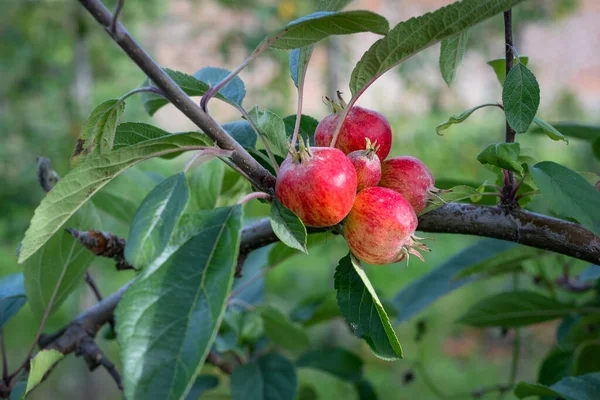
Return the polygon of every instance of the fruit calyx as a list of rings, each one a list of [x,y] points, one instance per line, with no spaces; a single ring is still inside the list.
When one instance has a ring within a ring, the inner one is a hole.
[[[372,144],[368,137],[365,137],[366,143],[366,147],[364,151],[364,155],[370,159],[372,161],[380,147],[377,143],[376,139]]]
[[[338,114],[342,112],[346,109],[347,105],[345,101],[342,96],[342,92],[338,91],[336,92],[338,99],[339,103],[332,99],[327,96],[324,97],[324,102],[332,108],[333,115],[334,114]]]
[[[301,163],[312,159],[313,155],[310,150],[309,144],[309,139],[307,139],[307,143],[305,145],[303,138],[299,135],[299,141],[298,150],[291,148],[290,149],[291,156],[294,163]]]
[[[424,258],[423,257],[418,250],[430,252],[431,250],[424,244],[419,241],[424,240],[433,239],[431,238],[423,238],[412,235],[408,239],[406,243],[400,248],[399,255],[399,261],[405,258],[407,259],[407,268],[409,264],[410,254],[414,255],[424,262]]]

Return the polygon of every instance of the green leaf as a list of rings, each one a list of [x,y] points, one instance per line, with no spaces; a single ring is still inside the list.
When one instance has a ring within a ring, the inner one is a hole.
[[[257,136],[255,132],[249,122],[244,120],[240,120],[224,124],[222,127],[225,131],[243,147],[247,149],[256,149]]]
[[[242,219],[241,206],[197,213],[185,220],[185,227],[179,228],[161,258],[143,271],[140,276],[124,295],[116,310],[118,339],[121,349],[125,395],[129,399],[151,399],[183,398],[191,388],[197,374],[200,370],[214,340],[223,316],[230,291],[239,248]]]
[[[452,125],[461,123],[467,119],[473,112],[481,108],[491,106],[498,106],[498,104],[493,104],[483,104],[469,109],[465,111],[461,114],[457,116],[451,116],[447,121],[440,124],[436,127],[436,133],[441,136],[444,134],[439,132],[448,129]]]
[[[582,343],[575,349],[573,356],[573,364],[572,375],[576,376],[594,372],[600,371],[600,344],[596,338]]]
[[[266,335],[273,343],[286,349],[294,352],[301,351],[310,345],[309,339],[307,334],[302,326],[293,322],[282,312],[276,307],[269,305],[265,305],[260,308],[260,314],[263,320],[264,331]]]
[[[395,66],[421,51],[442,40],[456,34],[520,3],[523,0],[464,0],[441,8],[435,11],[400,23],[390,30],[386,36],[373,44],[362,57],[355,67],[351,76],[350,87],[353,97],[357,97],[380,76]]]
[[[509,246],[510,251],[502,252],[485,260],[484,262],[476,263],[464,269],[456,275],[453,279],[460,279],[474,275],[483,274],[490,276],[514,272],[517,267],[521,265],[523,261],[535,258],[538,258],[544,254],[544,251],[532,247],[517,245]]]
[[[512,291],[514,292],[501,293],[488,297],[480,301],[469,309],[459,320],[460,323],[466,324],[477,327],[488,327],[492,326],[515,327],[529,325],[564,317],[574,310],[572,306],[560,302],[554,299],[529,291]]]
[[[307,137],[311,141],[309,142],[315,144],[313,139],[316,128],[319,122],[314,118],[310,116],[302,114],[300,124],[300,133],[307,143]],[[296,119],[296,114],[286,116],[283,120],[285,125],[285,131],[287,136],[292,136],[295,127]]]
[[[174,134],[159,138],[146,140],[107,154],[88,158],[85,163],[71,170],[68,174],[61,178],[36,209],[22,244],[19,255],[19,263],[24,262],[43,246],[86,201],[112,179],[128,168],[144,160],[154,157],[181,151],[201,149],[205,144],[202,135],[190,133],[184,134]]]
[[[188,180],[191,197],[187,212],[201,210],[210,210],[217,206],[222,190],[225,171],[225,164],[220,160],[215,159],[196,167],[190,172],[188,172]]]
[[[260,131],[274,147],[272,149],[274,153],[280,156],[285,157],[287,154],[289,147],[288,139],[285,132],[285,125],[282,119],[277,115],[269,110],[259,111],[257,106],[248,113],[250,117],[255,123]]]
[[[449,202],[457,202],[463,200],[469,200],[473,203],[479,202],[482,197],[480,190],[470,186],[464,185],[460,185],[454,187],[443,193],[436,195],[418,215],[420,216],[438,208]]]
[[[83,282],[82,277],[96,256],[84,247],[70,234],[66,230],[61,230],[52,236],[43,247],[24,263],[24,285],[29,306],[38,319],[42,318],[51,301],[56,287],[58,287],[50,314],[57,310],[60,306],[79,284]],[[82,231],[102,229],[102,223],[93,203],[89,202],[67,221],[66,227]]]
[[[311,368],[320,370],[326,372],[346,381],[355,382],[359,382],[362,378],[362,372],[363,362],[358,356],[353,353],[341,348],[328,348],[322,349],[312,350],[300,356],[296,361],[296,366],[300,368]]]
[[[536,117],[532,120],[548,137],[555,141],[562,140],[568,143],[568,139],[559,131],[555,127],[544,121]]]
[[[296,395],[298,383],[297,382],[297,373],[293,364],[287,359],[280,354],[271,353],[263,356],[254,362],[236,367],[231,377],[231,388],[232,400],[293,400]]]
[[[15,315],[26,302],[27,300],[25,293],[24,282],[24,277],[22,273],[15,273],[2,277],[0,280],[0,329],[2,329],[7,322]]]
[[[358,260],[349,254],[340,260],[334,276],[334,285],[337,292],[337,299],[341,312],[355,335],[365,340],[376,356],[390,361],[402,358],[402,349],[387,315],[376,293]]]
[[[567,377],[548,387],[540,384],[532,384],[524,382],[519,382],[514,391],[515,395],[520,399],[532,396],[548,396],[561,397],[567,400],[595,400],[600,398],[600,373],[592,373],[576,377]]]
[[[590,264],[578,277],[579,280],[586,281],[590,281],[597,280],[600,276],[600,266],[598,265]]]
[[[534,118],[537,112],[540,101],[540,89],[534,74],[522,64],[518,63],[511,69],[503,85],[502,99],[507,121],[512,128],[518,133],[526,132]]]
[[[398,312],[397,321],[401,322],[409,319],[427,307],[438,299],[466,284],[475,281],[473,277],[454,279],[455,276],[470,268],[475,268],[479,265],[484,265],[488,262],[493,262],[496,257],[504,257],[518,247],[515,243],[492,239],[483,239],[462,250],[444,262],[407,285],[395,296],[393,303]]]
[[[571,351],[558,349],[552,350],[548,356],[543,361],[541,365],[538,377],[539,383],[546,385],[550,385],[555,383],[564,377],[570,375],[570,373],[573,355]]]
[[[570,217],[575,219],[598,235],[600,235],[600,192],[587,182],[582,176],[571,170],[563,166],[553,162],[547,161],[543,161],[529,168],[531,176],[542,193],[544,198],[555,212],[564,217]]]
[[[55,350],[41,350],[30,362],[31,365],[24,397],[27,397],[32,390],[40,384],[45,374],[55,366],[64,356],[63,354]]]
[[[271,206],[270,217],[270,224],[275,234],[285,245],[309,254],[306,246],[307,242],[307,233],[306,228],[298,216],[284,206],[276,199],[274,199]]]
[[[186,398],[186,400],[195,400],[199,399],[201,395],[205,392],[214,388],[218,386],[219,380],[217,376],[209,375],[204,374],[197,377],[193,385]]]
[[[520,144],[517,142],[513,143],[501,143],[491,144],[484,149],[477,157],[477,159],[480,163],[492,165],[515,172],[522,175],[524,171],[519,159],[520,149]]]
[[[582,343],[589,340],[597,340],[600,336],[600,331],[597,329],[590,329],[590,327],[600,326],[600,314],[597,313],[584,316],[580,316],[576,314],[571,316],[570,322],[565,326],[561,324],[562,331],[559,336],[557,332],[557,343],[563,348],[573,350]]]
[[[125,257],[128,263],[139,269],[144,268],[160,254],[168,244],[170,237],[186,207],[190,196],[188,183],[184,172],[181,172],[165,180],[154,188],[143,201],[135,215],[131,225],[125,251]]]
[[[305,326],[311,326],[318,323],[331,320],[340,316],[340,311],[337,303],[335,294],[332,292],[328,292],[311,296],[300,301],[290,313],[290,318],[294,321],[298,322]]]
[[[293,49],[290,53],[290,57],[289,64],[291,76],[294,83],[297,88],[302,88],[301,82],[304,78],[306,70],[309,61],[313,50],[313,46],[305,46],[305,47]]]
[[[319,5],[318,3],[317,10],[320,11],[338,11],[342,9],[351,2],[353,1],[351,0],[319,0]]]
[[[192,132],[170,133],[151,125],[137,122],[127,122],[118,125],[115,138],[115,142],[113,147],[113,151],[120,150],[124,148],[143,143],[145,143],[151,140],[171,137],[177,135],[187,135],[192,136],[202,141],[207,146],[212,146],[213,142],[204,134],[199,132]]]
[[[90,155],[94,155],[108,152],[112,150],[117,125],[125,108],[125,103],[117,99],[112,99],[101,104],[94,109],[88,119],[84,124],[78,138],[76,147],[70,159],[70,167],[73,168],[80,164],[82,160]]]
[[[270,43],[270,47],[286,50],[289,50],[311,45],[331,35],[343,35],[364,32],[371,32],[384,35],[388,32],[389,24],[385,18],[375,13],[368,11],[359,11],[331,12],[319,11],[290,22],[282,28],[266,37],[257,48],[259,48]]]
[[[469,30],[465,30],[443,40],[442,39],[439,61],[440,70],[443,78],[449,87],[454,80],[458,67],[462,62],[464,55],[466,51],[469,34]]]
[[[487,64],[492,67],[501,85],[503,85],[506,78],[506,61],[505,57],[500,59],[490,60]],[[520,56],[518,60],[514,57],[514,64],[517,64],[519,62],[527,67],[529,58],[526,56]]]
[[[592,142],[597,139],[600,135],[600,126],[587,125],[581,124],[574,122],[555,122],[551,124],[551,125],[563,134],[568,137],[580,139],[585,140]],[[544,133],[541,127],[534,127],[531,132],[538,133]]]
[[[202,80],[202,77],[214,80],[220,81],[230,72],[219,68],[208,67],[199,71],[193,76],[177,71],[166,68],[163,69],[175,83],[189,96],[202,96],[209,90],[210,86],[208,82]],[[237,75],[232,80],[219,91],[214,97],[217,98],[236,107],[240,106],[245,95],[245,91],[244,84]],[[161,96],[151,92],[143,92],[141,95],[142,102],[147,113],[151,116],[170,101]],[[153,83],[146,80],[142,86],[154,85]]]
[[[372,384],[367,380],[363,379],[355,384],[355,387],[358,393],[359,400],[377,400],[378,397]]]
[[[22,400],[24,397],[27,383],[24,381],[20,381],[12,388],[10,396],[10,400]]]

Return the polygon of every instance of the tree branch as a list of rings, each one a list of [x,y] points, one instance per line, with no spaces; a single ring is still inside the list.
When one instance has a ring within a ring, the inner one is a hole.
[[[514,59],[513,50],[512,23],[512,8],[504,12],[505,44],[505,72],[507,77],[512,68]],[[515,200],[514,181],[513,172],[508,170],[503,170],[504,179],[503,180],[502,196],[501,198],[502,204],[508,207],[517,207],[519,203]],[[506,119],[505,126],[505,142],[510,143],[515,142],[515,132]]]
[[[114,19],[110,11],[98,0],[78,0],[88,11],[105,29],[110,36],[164,94],[167,99],[193,122],[217,144],[220,148],[233,151],[232,160],[240,169],[257,183],[262,191],[272,193],[275,181],[275,177],[271,174],[255,160],[250,155],[245,149],[223,130],[221,126],[209,115],[200,108],[164,71],[140,46],[131,36],[120,22],[116,22],[116,28],[113,33],[110,27]]]

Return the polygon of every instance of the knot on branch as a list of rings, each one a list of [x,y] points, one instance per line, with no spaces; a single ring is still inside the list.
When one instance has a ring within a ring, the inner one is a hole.
[[[71,228],[67,228],[65,229],[87,249],[91,251],[97,256],[115,259],[116,265],[116,269],[121,270],[136,269],[125,260],[124,251],[126,243],[124,239],[117,236],[111,233],[93,230],[85,231],[81,231]]]

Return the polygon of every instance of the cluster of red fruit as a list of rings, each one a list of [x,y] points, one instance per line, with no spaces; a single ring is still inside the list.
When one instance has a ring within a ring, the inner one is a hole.
[[[401,261],[411,253],[423,259],[417,249],[428,250],[414,235],[418,223],[417,214],[425,208],[429,199],[436,191],[432,174],[421,160],[410,156],[394,157],[386,160],[391,148],[392,138],[390,125],[381,113],[356,106],[349,110],[334,147],[329,147],[344,106],[343,100],[338,104],[328,99],[333,108],[333,113],[325,117],[318,125],[315,132],[315,142],[318,147],[306,147],[301,140],[299,150],[293,149],[280,168],[276,185],[276,196],[280,202],[295,213],[307,226],[320,227],[335,225],[345,218],[344,235],[353,254],[364,261],[373,264],[386,264]]]

